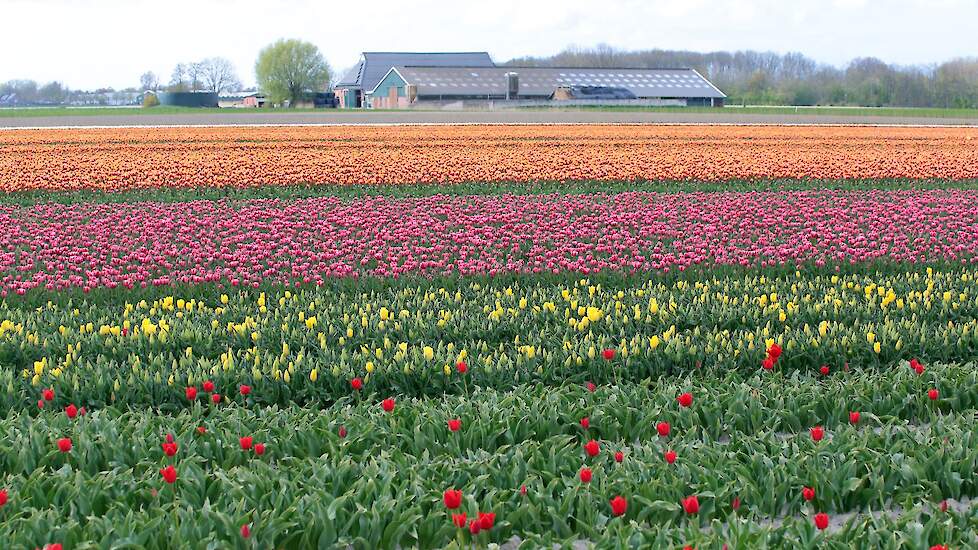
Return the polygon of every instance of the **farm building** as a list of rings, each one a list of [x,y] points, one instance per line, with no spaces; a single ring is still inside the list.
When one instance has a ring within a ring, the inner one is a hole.
[[[548,104],[572,105],[603,104],[685,106],[722,106],[726,95],[696,71],[688,68],[662,69],[620,68],[575,68],[496,66],[487,52],[435,53],[364,52],[358,64],[334,87],[338,106],[344,108],[405,108],[414,107],[445,108],[486,107],[502,101],[504,105],[525,105]]]
[[[264,107],[266,102],[265,96],[259,92],[249,91],[240,91],[236,92],[226,92],[221,94],[218,99],[218,106],[222,108],[249,108]]]
[[[487,52],[447,52],[425,53],[401,52],[363,52],[359,63],[346,74],[340,82],[333,87],[338,100],[338,106],[342,108],[370,107],[366,92],[373,90],[394,66],[401,65],[439,67],[461,66],[470,67],[495,67]]]
[[[196,92],[160,92],[156,93],[158,99],[161,105],[168,106],[191,107],[218,107],[219,103],[218,93],[212,92],[194,91]]]
[[[690,106],[722,106],[725,95],[694,69],[635,69],[508,67],[461,67],[393,66],[373,89],[366,90],[367,104],[375,108],[401,108],[413,106],[476,106],[480,103],[504,100],[524,104],[546,103],[563,104],[628,104]]]

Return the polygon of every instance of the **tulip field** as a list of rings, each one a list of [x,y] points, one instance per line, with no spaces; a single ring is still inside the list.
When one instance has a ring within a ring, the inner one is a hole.
[[[976,548],[978,539],[978,130],[971,128],[623,126],[434,126],[0,130],[0,539],[4,548],[810,548]]]

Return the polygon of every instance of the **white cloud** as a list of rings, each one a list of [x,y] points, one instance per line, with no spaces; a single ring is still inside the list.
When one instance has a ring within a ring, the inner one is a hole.
[[[856,56],[877,56],[889,62],[904,64],[937,62],[954,57],[978,55],[973,22],[978,20],[978,3],[965,0],[833,0],[811,1],[757,0],[495,0],[491,2],[428,0],[376,0],[350,3],[307,0],[274,1],[270,0],[0,0],[0,81],[15,78],[62,81],[76,88],[135,86],[141,73],[152,69],[166,82],[175,63],[222,55],[232,60],[245,84],[253,83],[253,63],[260,48],[280,37],[300,38],[317,44],[336,71],[351,66],[361,50],[409,50],[432,51],[488,50],[497,61],[525,55],[547,55],[572,45],[588,46],[603,42],[619,48],[654,48],[699,50],[748,49],[801,52],[820,61],[841,65]]]

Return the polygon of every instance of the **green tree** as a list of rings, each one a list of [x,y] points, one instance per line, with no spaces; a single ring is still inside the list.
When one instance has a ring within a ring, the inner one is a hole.
[[[313,93],[324,89],[329,80],[330,69],[318,48],[313,44],[293,39],[280,39],[260,51],[255,67],[256,78],[259,87],[272,103],[281,103],[288,99],[290,106]]]

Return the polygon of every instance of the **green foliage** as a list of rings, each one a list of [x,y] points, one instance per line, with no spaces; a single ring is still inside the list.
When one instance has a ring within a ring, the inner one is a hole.
[[[455,184],[420,184],[296,185],[245,187],[196,187],[192,189],[165,187],[109,192],[87,190],[57,191],[40,190],[11,192],[0,194],[0,204],[28,206],[48,202],[70,204],[81,202],[116,203],[139,201],[186,202],[197,200],[233,200],[271,199],[288,200],[316,197],[335,197],[345,200],[376,196],[398,198],[440,195],[451,196],[496,195],[506,194],[523,195],[548,194],[609,194],[633,192],[686,193],[770,191],[770,192],[816,190],[868,190],[873,189],[904,190],[951,189],[978,190],[978,180],[931,180],[909,179],[875,180],[789,180],[729,180],[721,182],[674,181],[580,181],[484,182],[470,182]]]
[[[329,81],[330,70],[320,51],[314,44],[293,39],[281,39],[260,50],[255,67],[255,72],[259,88],[263,91],[271,103],[281,103],[288,100],[292,105],[318,91],[323,91]]]
[[[629,547],[694,544],[698,547],[779,545],[806,540],[867,549],[954,543],[964,547],[978,520],[974,507],[939,514],[936,503],[944,498],[961,500],[978,496],[978,441],[972,419],[976,396],[975,365],[929,365],[930,375],[958,389],[943,408],[909,396],[929,383],[908,369],[873,369],[828,377],[806,372],[786,376],[713,370],[599,387],[593,394],[580,384],[524,385],[505,392],[477,388],[460,395],[433,399],[399,399],[392,414],[377,405],[386,394],[351,392],[329,407],[262,407],[259,398],[271,388],[257,385],[246,399],[223,385],[230,401],[219,406],[195,404],[168,415],[125,405],[96,408],[72,421],[61,412],[68,398],[59,394],[39,415],[14,411],[0,421],[4,454],[0,456],[0,486],[8,488],[12,500],[0,513],[0,537],[13,547],[34,547],[49,541],[132,541],[149,548],[169,548],[174,540],[243,547],[238,528],[248,522],[259,547],[446,547],[458,537],[441,502],[442,491],[453,486],[464,492],[462,512],[494,511],[497,526],[477,538],[480,544],[506,541],[514,535],[537,543],[616,540]],[[816,510],[846,517],[844,528],[817,536],[809,518]],[[607,502],[615,494],[627,495],[630,509],[624,518],[611,519]],[[700,515],[685,516],[678,502],[690,493],[700,495]],[[263,456],[239,448],[242,435],[267,445]],[[171,463],[178,469],[178,482],[166,486],[157,470]],[[174,458],[165,457],[160,446],[169,432],[180,447]],[[807,429],[818,422],[829,433],[822,442],[812,442]],[[696,397],[690,409],[679,408],[674,396],[688,390]],[[601,454],[590,459],[581,446],[590,439],[601,441]],[[54,441],[71,436],[75,446],[68,455],[57,452]],[[594,470],[593,482],[583,485],[576,475],[582,464]],[[818,496],[810,503],[801,499],[801,486],[815,486]],[[673,434],[660,438],[654,424],[670,421]],[[848,424],[847,410],[864,412],[859,425]],[[449,418],[462,419],[462,430],[450,433],[446,425]],[[671,448],[680,458],[670,466],[662,457]],[[734,496],[742,500],[739,511],[730,507]],[[586,430],[578,422],[584,415],[592,421]],[[617,450],[625,454],[620,464],[612,457]]]

